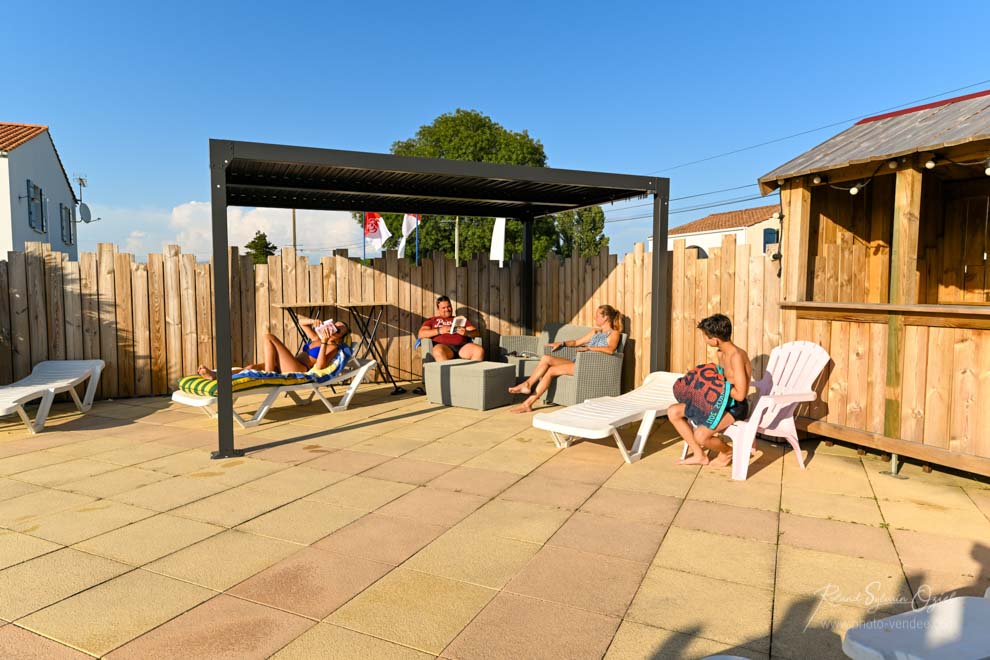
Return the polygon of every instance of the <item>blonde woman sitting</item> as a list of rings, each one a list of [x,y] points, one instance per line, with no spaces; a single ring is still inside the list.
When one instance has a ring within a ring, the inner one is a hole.
[[[622,326],[621,316],[617,310],[609,305],[602,305],[596,309],[594,320],[595,325],[589,333],[579,339],[560,342],[552,342],[546,345],[554,351],[563,346],[576,346],[578,352],[594,351],[613,355],[618,347],[621,338]],[[528,394],[528,398],[520,405],[512,409],[513,413],[531,412],[533,405],[549,387],[554,378],[561,375],[574,375],[575,362],[565,358],[548,355],[543,356],[530,377],[524,382],[508,389],[511,394]]]

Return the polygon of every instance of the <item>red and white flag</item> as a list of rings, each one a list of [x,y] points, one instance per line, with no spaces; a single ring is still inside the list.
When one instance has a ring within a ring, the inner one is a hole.
[[[405,214],[404,217],[402,227],[402,236],[398,248],[398,257],[403,258],[408,237],[415,231],[420,220],[420,215],[416,214]]]
[[[364,235],[367,248],[373,251],[380,251],[384,243],[391,237],[384,220],[379,213],[365,213]]]

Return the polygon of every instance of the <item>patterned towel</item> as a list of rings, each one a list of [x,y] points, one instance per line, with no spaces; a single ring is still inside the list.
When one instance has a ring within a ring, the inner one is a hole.
[[[685,416],[696,425],[714,429],[722,417],[729,402],[729,393],[730,387],[725,378],[720,367],[710,363],[697,366],[675,381],[673,392],[677,401],[686,404]]]

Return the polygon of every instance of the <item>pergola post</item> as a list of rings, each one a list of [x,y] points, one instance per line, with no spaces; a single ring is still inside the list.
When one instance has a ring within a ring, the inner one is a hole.
[[[522,241],[523,255],[521,290],[520,300],[522,308],[522,323],[527,335],[535,334],[535,299],[534,292],[535,282],[533,258],[533,228],[534,218],[531,216],[519,218],[522,222]]]
[[[650,352],[650,372],[668,370],[670,328],[668,322],[671,297],[669,288],[672,284],[668,280],[669,261],[667,247],[667,240],[669,209],[669,178],[657,179],[657,188],[654,192],[653,201],[652,307],[651,311],[652,329]]]
[[[810,238],[810,191],[802,177],[786,181],[781,188],[781,205],[784,216],[782,221],[783,235],[780,245],[782,257],[783,302],[799,302],[807,300],[807,286]],[[797,332],[797,314],[795,309],[781,309],[781,326],[782,342],[795,341]]]
[[[212,226],[213,269],[214,279],[215,327],[216,347],[217,399],[218,449],[211,456],[216,459],[233,457],[244,454],[234,449],[232,390],[231,370],[232,366],[231,341],[220,340],[231,336],[228,247],[226,169],[230,162],[232,155],[229,143],[211,140],[210,148]]]

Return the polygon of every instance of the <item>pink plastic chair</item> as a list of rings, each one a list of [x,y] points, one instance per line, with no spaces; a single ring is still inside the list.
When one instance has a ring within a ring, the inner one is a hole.
[[[747,422],[735,422],[723,433],[732,440],[733,455],[732,480],[743,480],[747,478],[749,463],[757,433],[786,439],[794,450],[799,465],[803,470],[804,464],[794,419],[799,404],[816,400],[818,395],[813,389],[813,383],[830,360],[828,353],[818,344],[805,341],[796,341],[787,343],[773,349],[763,377],[753,383],[760,395]],[[689,450],[685,442],[684,454]]]

